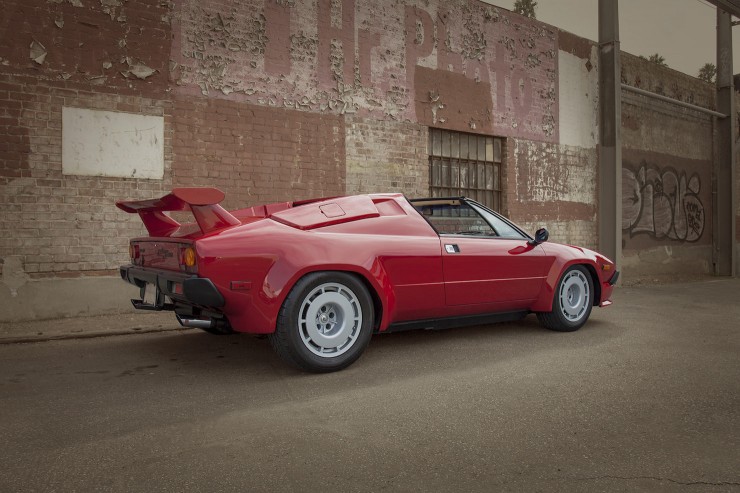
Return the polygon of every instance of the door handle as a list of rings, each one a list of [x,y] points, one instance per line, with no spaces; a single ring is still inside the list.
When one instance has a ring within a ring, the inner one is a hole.
[[[456,244],[445,244],[445,251],[450,254],[453,254],[460,253],[460,249],[458,245]]]

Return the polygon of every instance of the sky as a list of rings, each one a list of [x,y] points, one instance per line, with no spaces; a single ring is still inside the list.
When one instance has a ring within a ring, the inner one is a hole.
[[[669,67],[691,75],[696,76],[700,67],[708,62],[716,64],[716,8],[703,0],[619,0],[620,41],[622,50],[637,55],[648,56],[655,53],[662,55]],[[588,39],[598,40],[598,0],[538,0],[536,11],[537,19]],[[733,73],[740,73],[740,26],[733,27]],[[515,0],[484,0],[488,3],[512,10]]]

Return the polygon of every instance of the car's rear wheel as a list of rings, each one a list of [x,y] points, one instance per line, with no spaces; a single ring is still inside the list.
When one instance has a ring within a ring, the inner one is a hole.
[[[360,279],[351,274],[340,272],[310,273],[297,282],[282,305],[275,332],[269,336],[271,344],[281,358],[293,365],[310,372],[328,372],[343,369],[358,359],[368,344],[372,333],[373,321],[373,304],[370,294]]]
[[[577,265],[568,269],[561,278],[555,291],[552,312],[536,313],[540,323],[548,329],[565,332],[577,330],[585,324],[589,317],[593,306],[593,281],[590,274],[584,266]]]

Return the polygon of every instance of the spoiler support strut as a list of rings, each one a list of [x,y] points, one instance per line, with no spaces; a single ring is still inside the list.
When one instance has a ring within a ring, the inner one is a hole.
[[[138,213],[150,236],[167,237],[175,233],[182,225],[163,212],[176,211],[191,211],[201,231],[206,233],[227,227],[242,224],[239,220],[218,204],[225,198],[225,194],[220,190],[215,188],[174,188],[171,193],[157,199],[134,201],[117,201],[115,206],[128,213]]]

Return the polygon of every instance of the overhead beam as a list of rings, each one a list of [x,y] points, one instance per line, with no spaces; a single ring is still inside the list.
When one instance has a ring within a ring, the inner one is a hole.
[[[600,96],[599,159],[599,190],[598,201],[599,251],[620,265],[622,258],[622,196],[621,183],[622,179],[621,126],[621,96],[620,51],[618,12],[618,0],[599,0],[599,92]]]
[[[733,16],[740,18],[740,0],[705,0],[714,5]]]

